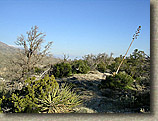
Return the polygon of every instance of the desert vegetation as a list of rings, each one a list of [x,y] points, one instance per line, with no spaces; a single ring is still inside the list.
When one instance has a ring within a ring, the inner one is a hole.
[[[4,113],[74,113],[93,113],[102,112],[107,113],[111,112],[113,113],[117,112],[125,113],[146,112],[150,112],[150,55],[147,55],[144,51],[136,49],[129,56],[125,56],[113,57],[113,52],[109,55],[105,53],[100,53],[96,55],[90,54],[83,56],[82,59],[76,59],[72,60],[64,55],[64,59],[57,59],[52,63],[53,57],[49,55],[49,51],[52,44],[50,41],[43,49],[41,46],[43,44],[45,35],[44,33],[38,31],[38,27],[36,26],[31,28],[31,30],[27,32],[27,38],[23,35],[17,38],[16,44],[24,48],[22,49],[17,49],[14,58],[8,58],[6,64],[5,62],[1,63],[1,73],[0,88],[0,111]],[[3,66],[6,68],[4,72]],[[115,74],[112,72],[117,72]]]

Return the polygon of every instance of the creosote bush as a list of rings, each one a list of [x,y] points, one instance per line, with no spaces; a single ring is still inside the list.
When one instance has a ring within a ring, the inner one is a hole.
[[[110,65],[113,61],[113,56],[112,58],[113,54],[112,52],[109,57],[106,53],[100,53],[96,55],[91,54],[85,55],[83,58],[87,63],[90,68],[91,71],[93,71],[97,69],[98,64],[102,64],[101,63],[105,65],[105,66]]]
[[[71,65],[72,65],[72,73],[75,74],[81,73],[82,74],[86,74],[90,69],[90,67],[88,66],[86,61],[82,60],[77,60],[73,61]]]
[[[48,75],[44,77],[44,79],[37,80],[36,81],[34,77],[26,79],[25,82],[25,86],[21,89],[23,90],[16,90],[12,93],[10,95],[6,95],[2,96],[0,100],[1,104],[0,103],[2,112],[10,112],[15,113],[13,112],[18,112],[23,113],[21,112],[28,113],[66,113],[73,112],[73,107],[77,106],[77,105],[81,104],[81,100],[80,100],[78,95],[71,91],[71,87],[69,85],[65,85],[61,87],[59,87],[59,85],[55,79],[53,75],[50,78]]]
[[[53,67],[53,68],[52,72],[49,73],[53,74],[55,77],[59,77],[60,78],[70,76],[72,73],[72,69],[70,64],[68,63],[63,62],[61,63],[55,64]]]
[[[102,80],[100,87],[103,88],[119,89],[125,89],[131,86],[134,80],[131,76],[125,73],[121,72],[119,73],[114,76],[108,76],[107,75],[106,80]]]
[[[49,72],[51,76],[52,74],[57,78],[59,78],[71,76],[73,74],[80,74],[78,73],[82,74],[86,74],[90,69],[89,66],[88,66],[86,61],[84,60],[73,60],[75,61],[68,62],[64,62],[53,65],[52,69],[53,70]]]
[[[106,64],[102,62],[97,65],[97,70],[100,72],[104,73],[106,70]]]

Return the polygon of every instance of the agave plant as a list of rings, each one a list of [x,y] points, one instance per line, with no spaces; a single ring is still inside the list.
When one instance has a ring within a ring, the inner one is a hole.
[[[42,108],[41,109],[40,113],[67,113],[74,112],[73,109],[75,107],[78,105],[80,105],[82,101],[79,99],[79,95],[76,94],[72,91],[71,90],[72,87],[69,85],[63,84],[60,89],[59,85],[46,95],[44,99],[40,100],[39,98],[40,105],[38,106]]]
[[[36,80],[35,78],[28,78],[25,82],[25,86],[20,90],[16,90],[9,95],[10,96],[4,95],[5,97],[1,99],[0,97],[0,107],[1,105],[0,111],[1,113],[1,110],[6,108],[9,109],[11,109],[11,112],[28,113],[66,113],[73,112],[73,108],[76,106],[81,104],[81,100],[79,99],[79,95],[77,95],[72,91],[71,90],[72,86],[64,84],[65,85],[59,86],[53,75],[50,78],[47,74],[43,79]],[[4,110],[2,111],[5,112]]]

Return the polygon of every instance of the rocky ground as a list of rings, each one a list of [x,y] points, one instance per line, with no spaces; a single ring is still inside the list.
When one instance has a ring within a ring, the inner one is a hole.
[[[121,92],[120,90],[104,89],[103,90],[99,89],[98,85],[102,82],[100,81],[106,78],[106,75],[110,75],[109,73],[91,72],[87,73],[89,74],[76,74],[68,78],[56,79],[60,85],[61,84],[66,82],[72,85],[73,85],[73,90],[78,94],[80,95],[82,100],[83,100],[83,104],[76,108],[75,110],[80,113],[130,113],[141,112],[145,112],[143,108],[142,109],[135,107],[136,108],[131,108],[128,105],[132,103],[131,99],[130,97],[128,101],[128,98],[132,92]]]

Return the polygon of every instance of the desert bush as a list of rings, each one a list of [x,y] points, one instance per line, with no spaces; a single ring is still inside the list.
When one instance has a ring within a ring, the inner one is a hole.
[[[90,67],[88,66],[86,61],[82,60],[77,60],[73,61],[71,65],[72,65],[72,73],[76,74],[81,73],[82,74],[86,74],[90,69]]]
[[[104,73],[106,70],[106,64],[102,62],[97,65],[97,70],[100,72]]]
[[[97,64],[96,60],[96,56],[92,54],[87,54],[89,55],[85,55],[83,58],[84,60],[88,62],[88,66],[90,67],[90,70],[95,70],[96,68],[96,62]]]
[[[133,78],[142,77],[150,78],[150,57],[143,52],[145,51],[140,51],[137,49],[134,50],[134,51],[127,59],[128,68],[126,68],[126,72],[128,72]]]
[[[70,90],[72,88],[67,85],[68,86],[62,86],[60,89],[59,85],[55,79],[53,75],[50,78],[48,75],[44,77],[44,79],[37,80],[33,77],[26,80],[25,81],[25,86],[21,89],[23,90],[16,90],[8,96],[6,95],[1,97],[1,104],[0,104],[3,111],[4,112],[17,112],[36,113],[50,113],[63,112],[61,113],[70,112],[74,110],[72,108],[80,104],[79,96]]]
[[[125,73],[121,72],[119,73],[114,76],[108,76],[107,75],[106,80],[102,80],[101,83],[100,87],[103,88],[119,89],[125,89],[131,86],[134,80],[131,76]]]
[[[135,96],[135,101],[133,107],[136,107],[140,109],[142,108],[146,110],[144,111],[150,111],[150,91],[147,91],[139,93]]]
[[[107,68],[111,70],[112,72],[116,72],[116,71],[118,67],[121,62],[121,61],[123,58],[123,56],[121,54],[120,57],[116,57],[114,60],[114,62],[109,65],[107,65]],[[126,67],[126,58],[120,68],[120,71],[124,71],[124,70]]]
[[[121,72],[124,71],[135,79],[137,80],[139,78],[143,77],[147,79],[148,80],[150,80],[150,56],[147,55],[143,52],[145,51],[140,51],[137,49],[135,49],[133,53],[128,57],[126,57],[122,65],[121,66],[119,71]],[[117,69],[123,58],[123,56],[119,56],[121,57],[117,57],[114,59],[114,63],[111,64],[106,67],[112,71],[112,72],[116,72]]]
[[[104,53],[100,53],[96,55],[90,54],[83,56],[83,59],[87,61],[87,63],[90,68],[90,70],[97,70],[97,65],[100,63],[104,63],[106,65],[111,65],[112,62],[113,64],[113,56],[112,58],[113,54],[112,52],[109,57],[108,54]]]
[[[42,68],[34,67],[34,72],[39,74],[40,73],[44,70],[40,69]]]
[[[57,78],[67,77],[71,75],[72,73],[72,71],[71,64],[63,62],[61,63],[55,64],[52,68],[54,69],[50,72],[51,74],[52,76],[52,74]]]
[[[141,109],[144,109],[145,112],[149,112],[150,110],[150,91],[142,91],[144,92],[140,91],[133,91],[135,90],[131,91],[130,93],[126,93],[125,95],[122,94],[119,99],[118,101],[118,105],[122,107],[127,108],[134,109],[135,112],[141,112]]]
[[[2,99],[0,97],[0,105],[2,104]],[[3,112],[0,106],[0,112],[1,113]]]
[[[84,60],[75,60],[73,61],[67,62],[63,62],[56,64],[51,67],[52,68],[49,72],[50,75],[52,75],[52,74],[57,78],[67,77],[73,75],[71,74],[76,74],[80,73],[84,74],[86,73],[90,70],[89,66],[88,66],[86,61]]]

